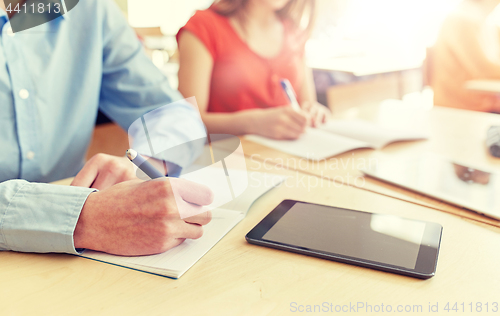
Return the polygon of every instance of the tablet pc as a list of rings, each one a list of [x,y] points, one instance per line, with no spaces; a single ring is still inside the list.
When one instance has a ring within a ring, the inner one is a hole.
[[[495,219],[500,220],[500,175],[484,169],[475,167],[461,162],[450,160],[438,155],[429,153],[418,156],[383,160],[362,171],[368,176],[415,191],[440,200],[468,209]]]
[[[250,243],[355,265],[425,279],[434,276],[436,268],[442,229],[441,225],[435,223],[412,220],[390,215],[377,214],[291,200],[285,200],[280,204],[246,235],[246,240]]]

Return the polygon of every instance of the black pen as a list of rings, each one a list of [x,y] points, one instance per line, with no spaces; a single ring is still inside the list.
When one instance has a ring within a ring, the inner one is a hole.
[[[126,155],[131,162],[133,163],[147,175],[152,179],[156,179],[158,178],[167,177],[163,174],[157,169],[150,164],[147,160],[134,150],[133,149],[129,149],[126,151]]]

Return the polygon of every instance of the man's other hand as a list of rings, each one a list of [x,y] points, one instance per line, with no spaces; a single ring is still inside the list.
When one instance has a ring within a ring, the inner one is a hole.
[[[97,154],[90,159],[76,176],[71,184],[73,186],[77,186],[90,188],[94,188],[100,190],[106,189],[116,184],[130,180],[137,179],[134,166],[126,157],[118,157],[105,154]]]
[[[164,178],[144,182],[140,180],[136,180],[124,182],[98,192],[91,193],[88,198],[83,208],[74,233],[74,240],[75,248],[86,248],[118,255],[130,256],[155,254],[164,252],[180,244],[186,239],[196,239],[201,237],[203,233],[202,225],[208,224],[211,219],[211,212],[202,207],[213,202],[213,192],[206,186],[185,180],[172,178]],[[174,193],[179,194],[190,208],[190,212],[197,215],[182,219],[180,213],[186,205],[177,205]],[[194,213],[193,208],[197,209]]]

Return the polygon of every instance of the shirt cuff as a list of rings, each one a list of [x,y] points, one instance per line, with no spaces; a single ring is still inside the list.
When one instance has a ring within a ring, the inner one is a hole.
[[[46,253],[52,252],[78,254],[74,246],[73,234],[83,206],[89,194],[97,190],[86,188],[23,182],[22,186],[18,184],[3,215],[0,219],[0,234],[5,244],[1,247],[11,251]]]

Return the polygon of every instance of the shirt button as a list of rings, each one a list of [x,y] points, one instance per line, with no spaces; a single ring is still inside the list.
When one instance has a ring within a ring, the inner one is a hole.
[[[22,89],[19,91],[19,95],[21,99],[27,99],[29,97],[29,93],[26,89]]]
[[[32,151],[29,151],[26,156],[27,159],[30,160],[34,159],[35,155],[36,154]]]
[[[15,35],[15,34],[12,29],[12,27],[9,27],[6,32],[7,34],[8,35],[12,37],[16,36]]]

